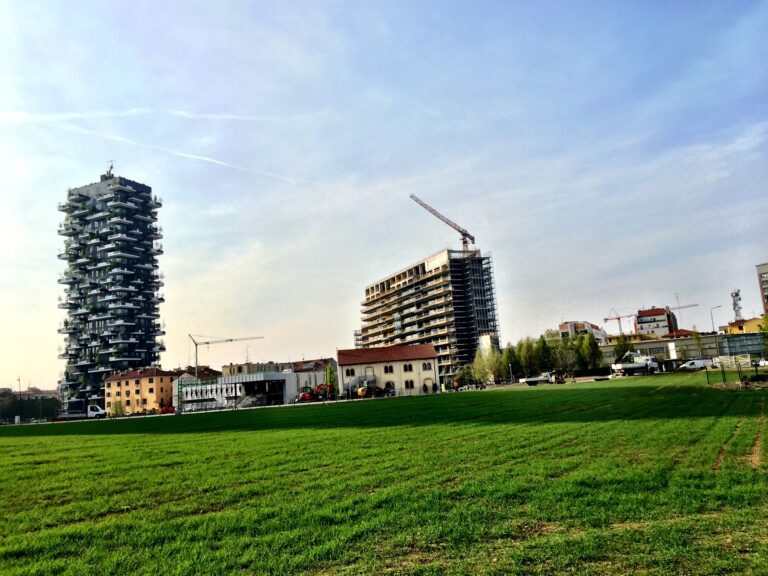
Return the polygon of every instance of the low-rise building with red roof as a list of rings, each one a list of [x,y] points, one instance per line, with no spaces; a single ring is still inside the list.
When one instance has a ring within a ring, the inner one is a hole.
[[[420,344],[418,345],[400,345],[379,347],[338,350],[339,379],[344,394],[353,396],[358,394],[362,388],[373,388],[385,391],[389,395],[414,395],[438,392],[438,379],[437,354],[433,344]]]
[[[639,334],[653,334],[659,337],[663,337],[670,333],[678,330],[678,325],[676,316],[668,307],[654,307],[638,311],[635,324],[635,331]]]

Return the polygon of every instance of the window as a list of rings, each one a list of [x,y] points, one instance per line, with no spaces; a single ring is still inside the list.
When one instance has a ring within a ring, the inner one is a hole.
[[[106,383],[106,388],[111,388],[111,383],[109,382]]]
[[[125,403],[126,406],[130,406],[131,405],[131,401],[130,400],[126,400]]]
[[[152,384],[154,380],[153,377],[149,377],[148,379],[148,383]]]
[[[414,387],[414,381],[412,380],[406,380],[404,383],[406,389],[413,389]]]
[[[385,374],[389,374],[393,373],[393,366],[391,365],[385,365],[384,368],[384,372]]]
[[[238,373],[242,373],[242,371],[243,367],[241,366],[237,366],[237,371]]]
[[[143,399],[142,400],[142,405],[147,405],[147,399],[145,398]]]
[[[345,375],[349,377],[351,376],[355,376],[355,370],[352,368],[347,368],[345,371]]]
[[[130,390],[126,390],[125,392],[125,396],[127,397],[130,396]]]
[[[150,387],[147,392],[151,394],[154,393],[154,388]]]
[[[111,402],[107,402],[106,404],[107,408],[110,408],[111,406]]]
[[[110,392],[106,392],[106,397],[111,397],[111,393]]]
[[[121,383],[119,380],[117,383],[118,388],[119,387],[121,387]]]
[[[140,380],[138,379],[137,380],[136,378],[135,383],[137,386],[140,384]]]
[[[116,391],[115,395],[116,397],[120,397],[121,396],[121,392],[120,391]]]
[[[163,383],[163,377],[160,377],[160,383]]]
[[[403,371],[406,372],[412,372],[413,370],[412,364],[405,364],[403,367]]]
[[[430,362],[424,362],[422,368],[422,369],[426,371],[432,369],[432,366]]]
[[[162,386],[160,389],[161,394],[162,393],[163,393],[164,390]]]

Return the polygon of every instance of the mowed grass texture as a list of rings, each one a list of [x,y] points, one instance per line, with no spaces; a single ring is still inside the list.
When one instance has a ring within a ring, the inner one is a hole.
[[[0,574],[147,574],[613,574],[768,574],[768,514],[764,393],[706,389],[702,374],[638,378],[581,385],[503,390],[211,414],[0,429]]]

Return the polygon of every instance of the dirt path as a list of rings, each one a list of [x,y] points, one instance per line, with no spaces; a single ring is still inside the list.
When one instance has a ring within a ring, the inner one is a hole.
[[[722,463],[727,453],[728,448],[733,439],[739,431],[741,427],[744,417],[742,416],[739,420],[728,438],[721,446],[717,457],[713,467],[713,471],[717,472],[721,469]]]

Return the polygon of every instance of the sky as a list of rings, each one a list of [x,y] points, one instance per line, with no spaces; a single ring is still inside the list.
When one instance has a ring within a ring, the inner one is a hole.
[[[565,320],[587,320],[604,326],[603,317],[651,306],[699,304],[680,312],[682,327],[707,330],[733,319],[730,290],[740,288],[746,318],[761,312],[755,265],[768,261],[768,41],[768,2],[348,2],[45,2],[0,0],[0,367],[0,386],[53,388],[66,363],[56,358],[65,341],[59,333],[63,238],[56,234],[67,189],[91,183],[114,161],[116,174],[150,185],[165,203],[159,212],[163,241],[165,369],[195,361],[188,333],[225,338],[260,336],[264,339],[199,348],[200,362],[219,367],[224,363],[325,357],[352,346],[366,285],[444,248],[460,248],[460,236],[409,199],[414,193],[475,235],[478,248],[493,255],[502,342],[538,335]]]

